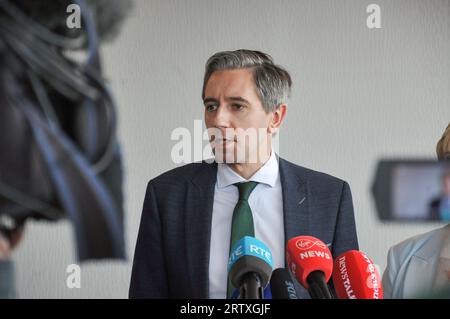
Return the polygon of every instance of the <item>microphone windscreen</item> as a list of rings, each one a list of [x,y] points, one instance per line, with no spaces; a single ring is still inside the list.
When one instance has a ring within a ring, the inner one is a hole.
[[[229,277],[234,287],[239,287],[243,276],[248,273],[254,273],[258,274],[262,282],[263,287],[267,286],[271,276],[273,267],[272,254],[266,245],[262,242],[253,237],[245,236],[237,242],[231,251],[228,263],[228,267]]]
[[[320,271],[324,273],[324,275],[327,283],[332,274],[333,266],[332,254],[326,244],[321,241],[321,240],[311,236],[298,236],[289,240],[287,244],[286,255],[289,268],[301,285],[307,289],[309,289],[309,285],[307,279],[310,273],[314,271]]]
[[[273,299],[298,299],[295,288],[294,284],[289,273],[286,269],[282,268],[277,268],[279,269],[274,270],[270,282],[271,290]]]
[[[338,298],[343,299],[383,299],[383,292],[380,274],[370,258],[362,252],[354,250],[352,250],[342,254],[336,258],[334,263],[333,280],[334,285]]]

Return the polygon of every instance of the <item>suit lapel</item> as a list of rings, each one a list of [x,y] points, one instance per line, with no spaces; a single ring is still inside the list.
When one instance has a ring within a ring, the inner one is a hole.
[[[305,181],[297,175],[295,171],[290,166],[291,164],[279,157],[280,179],[282,187],[283,208],[285,235],[285,245],[288,240],[294,237],[302,235],[307,235],[310,223],[310,216],[308,208],[307,185]]]
[[[188,187],[188,193],[186,207],[185,232],[185,247],[187,254],[187,265],[192,295],[196,298],[209,298],[209,265],[210,243],[212,215],[214,196],[214,191],[217,173],[217,166],[215,163],[211,164],[202,163],[196,175],[191,182],[193,187]]]
[[[443,228],[437,233],[413,254],[409,263],[406,274],[405,274],[403,291],[401,295],[405,298],[423,297],[432,292],[441,250],[445,234],[444,228]]]
[[[294,237],[309,234],[310,217],[307,192],[307,184],[305,180],[298,175],[296,171],[292,168],[290,163],[278,157],[279,162],[280,176],[280,180],[282,188],[283,209],[285,236],[285,245],[284,250],[286,250],[286,245],[288,240]],[[307,292],[295,279],[294,281],[295,289],[299,298],[310,298]],[[285,259],[285,264],[287,267],[287,262]]]
[[[435,273],[436,262],[420,258],[420,257],[413,255],[410,261],[408,269],[404,281],[404,285],[403,298],[411,298],[424,296],[430,293],[432,286]]]

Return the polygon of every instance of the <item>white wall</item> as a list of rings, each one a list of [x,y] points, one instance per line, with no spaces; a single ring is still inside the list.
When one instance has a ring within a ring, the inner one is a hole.
[[[72,230],[69,224],[29,224],[24,242],[15,254],[19,297],[81,298],[123,298],[127,296],[134,247],[146,184],[149,179],[175,166],[171,161],[171,131],[178,126],[193,129],[193,120],[203,118],[200,95],[204,65],[207,58],[218,51],[242,48],[258,49],[271,54],[276,62],[286,67],[293,77],[293,92],[286,121],[280,135],[280,156],[301,165],[332,174],[348,181],[353,193],[360,247],[384,269],[387,250],[390,246],[408,237],[435,228],[439,225],[383,224],[377,220],[370,191],[376,160],[384,156],[407,157],[435,157],[435,146],[450,118],[450,0],[375,0],[365,1],[347,0],[237,1],[199,0],[157,1],[141,0],[135,2],[135,8],[116,42],[104,48],[105,67],[119,103],[120,128],[119,133],[124,152],[127,176],[125,185],[127,242],[130,261],[82,265],[82,289],[67,289],[65,283],[67,265],[76,262]],[[366,25],[366,7],[374,2],[381,6],[382,14],[382,29],[369,30]]]

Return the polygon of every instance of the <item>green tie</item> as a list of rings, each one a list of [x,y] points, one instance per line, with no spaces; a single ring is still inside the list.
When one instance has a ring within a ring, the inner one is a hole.
[[[230,254],[231,250],[238,241],[245,236],[249,236],[254,237],[254,225],[253,221],[252,212],[248,202],[248,199],[252,191],[254,190],[258,183],[251,181],[249,182],[233,184],[238,187],[239,193],[239,199],[234,209],[232,220],[231,236],[230,243]],[[228,281],[227,294],[228,298],[230,297],[233,290],[233,287],[230,281]]]

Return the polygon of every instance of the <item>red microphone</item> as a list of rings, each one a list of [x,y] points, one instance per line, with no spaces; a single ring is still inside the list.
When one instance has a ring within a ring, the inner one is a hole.
[[[383,292],[380,275],[372,260],[365,254],[359,251],[352,250],[342,254],[336,258],[334,263],[333,280],[334,285],[337,295],[340,299],[383,299]]]
[[[332,275],[333,265],[332,255],[327,245],[317,238],[310,236],[299,236],[291,239],[287,242],[286,256],[289,268],[301,285],[307,289],[312,299],[333,299],[328,288],[327,283]]]

